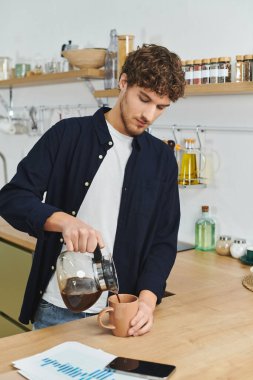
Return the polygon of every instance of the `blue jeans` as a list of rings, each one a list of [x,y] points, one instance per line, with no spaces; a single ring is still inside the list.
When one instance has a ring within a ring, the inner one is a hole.
[[[75,313],[68,309],[58,307],[42,299],[41,299],[34,318],[33,330],[44,328],[50,326],[60,324],[71,321],[88,317],[97,314],[87,313],[83,312]]]

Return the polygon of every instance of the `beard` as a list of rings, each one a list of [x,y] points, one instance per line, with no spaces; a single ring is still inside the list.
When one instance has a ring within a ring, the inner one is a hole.
[[[131,116],[131,117],[128,116],[127,107],[128,103],[127,98],[127,90],[123,95],[123,96],[120,103],[120,115],[124,130],[127,135],[131,137],[135,137],[140,135],[145,132],[145,130],[149,127],[150,123],[148,123],[146,119],[142,116],[138,117]],[[137,126],[138,122],[139,119],[143,124],[143,126]]]

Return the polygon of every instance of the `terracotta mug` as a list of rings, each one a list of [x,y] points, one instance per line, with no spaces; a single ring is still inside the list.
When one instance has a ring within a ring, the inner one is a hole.
[[[117,296],[113,295],[108,298],[108,302],[109,306],[103,309],[98,315],[98,322],[99,326],[108,329],[112,330],[113,335],[120,337],[127,337],[130,326],[131,321],[137,313],[138,309],[138,297],[134,295],[128,294],[118,294],[120,301],[119,303]],[[107,313],[109,313],[109,323],[105,323],[104,318]]]

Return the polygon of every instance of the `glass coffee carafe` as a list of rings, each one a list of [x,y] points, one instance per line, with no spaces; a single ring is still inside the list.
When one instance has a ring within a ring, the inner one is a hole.
[[[67,307],[74,312],[79,312],[89,309],[98,299],[103,291],[110,291],[117,294],[118,292],[118,282],[115,267],[111,255],[103,255],[98,245],[94,253],[87,253],[64,251],[58,256],[56,267],[57,277],[61,295],[64,302]]]

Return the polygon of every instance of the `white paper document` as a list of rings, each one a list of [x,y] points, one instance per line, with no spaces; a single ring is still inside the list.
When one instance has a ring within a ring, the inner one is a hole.
[[[13,362],[13,366],[18,369],[21,375],[30,380],[105,380],[125,380],[130,379],[132,380],[140,378],[130,375],[122,375],[114,372],[113,370],[105,368],[107,364],[116,357],[99,349],[95,349],[78,342],[66,342],[41,353]]]

